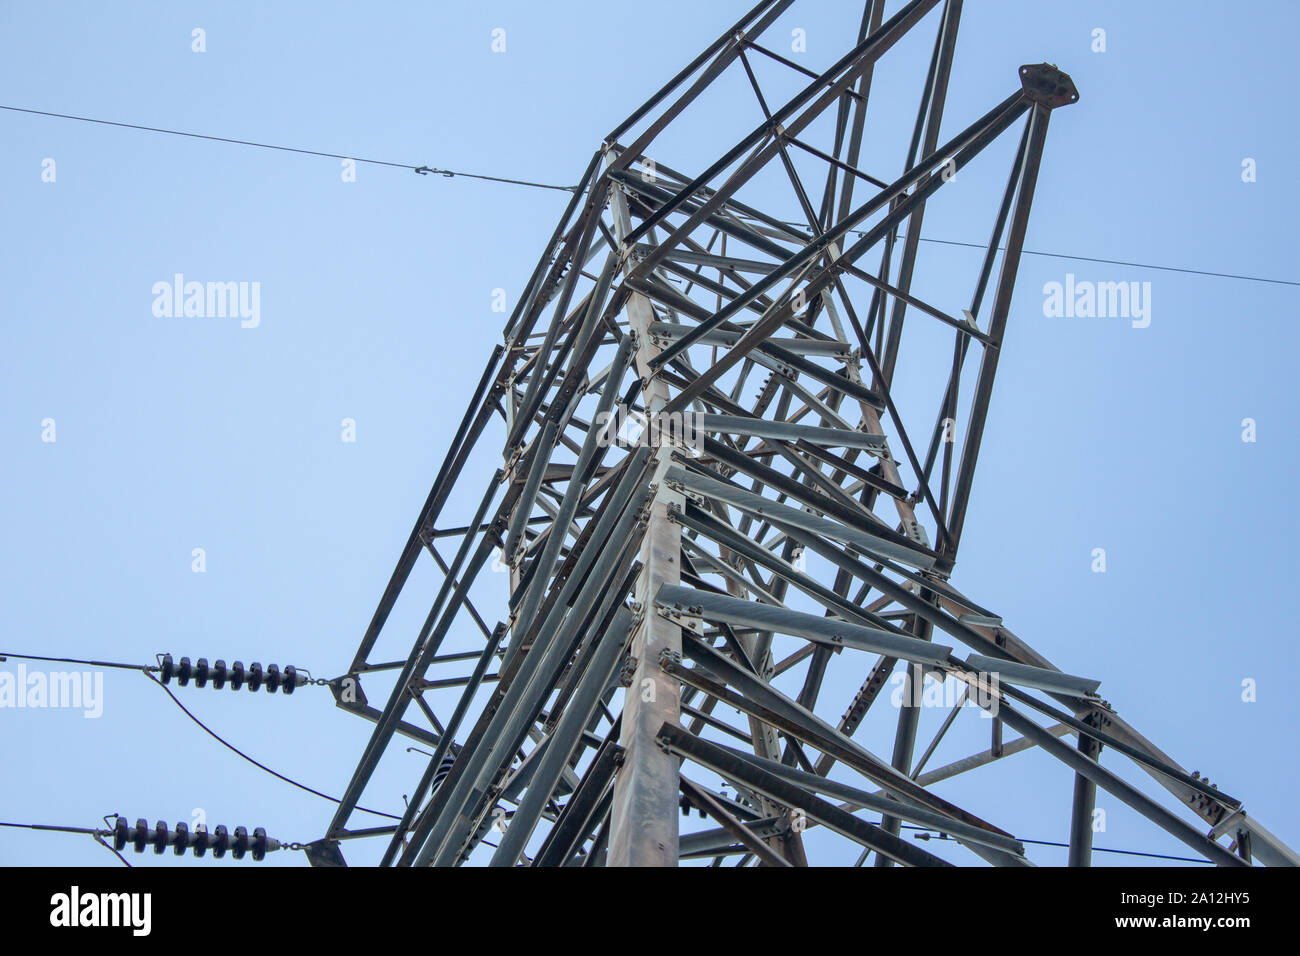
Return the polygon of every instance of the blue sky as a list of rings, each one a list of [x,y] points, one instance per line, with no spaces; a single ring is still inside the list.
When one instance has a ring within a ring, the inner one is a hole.
[[[338,161],[0,111],[0,260],[5,293],[0,317],[0,447],[7,449],[0,506],[0,650],[145,662],[158,652],[297,665],[329,678],[346,669],[502,324],[493,289],[513,303],[567,199],[564,194],[366,165],[346,184]],[[1065,670],[1102,679],[1101,695],[1174,758],[1210,777],[1285,841],[1300,844],[1295,816],[1297,700],[1294,467],[1298,288],[1028,255],[1023,261],[954,583]],[[6,105],[568,185],[609,130],[741,14],[745,4],[665,2],[653,8],[600,4],[0,3],[0,85]],[[1027,242],[1029,249],[1296,280],[1297,130],[1271,102],[1289,85],[1296,6],[1261,0],[1228,18],[1212,3],[1002,2],[966,4],[944,130],[952,135],[1016,88],[1019,64],[1050,61],[1073,75],[1082,99],[1053,116]],[[105,814],[243,825],[303,843],[322,835],[332,806],[273,779],[217,746],[140,675],[108,671],[102,717],[61,710],[0,710],[0,820],[92,826]],[[342,792],[371,726],[336,710],[326,690],[308,687],[291,698],[186,689],[181,699],[218,732],[281,772],[335,795]],[[1071,775],[1041,754],[1025,754],[939,791],[1035,840],[1067,840]],[[1070,274],[1082,280],[1151,282],[1151,324],[1045,317],[1042,288]],[[260,320],[156,318],[152,287],[173,277],[261,283]],[[806,0],[780,20],[772,36],[807,30],[806,65],[824,69],[852,43],[858,5]],[[0,830],[0,863],[120,865],[89,839]],[[727,130],[688,118],[662,162],[697,171],[759,119],[752,114]],[[986,194],[926,214],[929,237],[983,242],[990,222]],[[1179,854],[1184,847],[1115,804],[1096,844]],[[396,813],[423,766],[418,754],[394,755],[362,803]],[[921,274],[970,282],[978,251],[926,244]],[[850,671],[826,693],[845,700],[861,676]],[[904,145],[888,140],[879,149],[895,175]],[[898,115],[914,111],[916,84],[899,88]],[[495,27],[507,30],[506,53],[489,48]],[[206,30],[206,53],[191,51],[193,28]],[[342,419],[356,421],[356,442],[340,441]],[[1257,422],[1257,442],[1242,442],[1242,419]],[[1064,852],[1043,848],[1030,858],[1059,864]],[[206,572],[192,573],[192,549],[205,549]],[[1256,160],[1257,182],[1242,182],[1243,159]],[[1090,570],[1096,547],[1108,554],[1105,574]],[[42,420],[55,419],[57,441],[42,442]],[[1106,30],[1106,52],[1092,52],[1094,28]],[[798,208],[774,186],[770,207]],[[1257,682],[1257,701],[1241,701],[1246,678]],[[56,181],[42,182],[44,159],[55,160]],[[265,865],[302,865],[286,852]]]

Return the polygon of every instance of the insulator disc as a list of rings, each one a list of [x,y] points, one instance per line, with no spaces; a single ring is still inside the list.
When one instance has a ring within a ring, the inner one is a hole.
[[[140,817],[137,821],[133,836],[133,844],[134,850],[138,853],[142,853],[149,837],[149,827],[147,821]]]
[[[178,822],[175,829],[174,848],[174,852],[177,857],[183,855],[188,848],[189,840],[188,825],[184,822]]]
[[[214,837],[212,843],[212,854],[214,858],[218,859],[223,858],[229,846],[229,833],[227,829],[224,825],[218,825],[214,831]]]
[[[166,821],[157,821],[155,826],[153,843],[155,854],[160,855],[164,852],[169,842],[169,830]]]

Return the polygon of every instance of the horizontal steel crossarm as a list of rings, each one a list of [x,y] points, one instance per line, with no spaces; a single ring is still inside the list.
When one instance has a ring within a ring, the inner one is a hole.
[[[1101,681],[1066,674],[1056,669],[1048,669],[973,653],[965,660],[968,666],[981,673],[994,674],[1002,681],[1026,687],[1079,697],[1094,696]]]
[[[952,648],[882,630],[818,615],[809,614],[729,596],[702,591],[679,585],[664,585],[656,600],[658,607],[685,616],[697,616],[712,621],[786,634],[833,646],[842,646],[889,655],[934,666],[946,662],[951,654]]]
[[[697,415],[696,427],[701,431],[743,435],[792,441],[802,440],[833,448],[855,448],[877,452],[883,449],[884,436],[861,431],[793,424],[759,418],[705,413]]]
[[[670,480],[677,481],[686,489],[709,498],[724,501],[758,517],[783,526],[791,526],[849,543],[873,556],[897,560],[917,568],[930,568],[934,563],[934,558],[919,549],[907,548],[862,528],[810,515],[804,510],[781,504],[723,481],[675,466],[669,473]]]
[[[853,348],[847,344],[834,339],[786,338],[773,337],[767,341],[788,352],[798,355],[815,355],[844,360],[848,358]],[[706,335],[701,340],[701,344],[712,344],[728,346],[734,345],[744,333],[742,327],[735,330],[717,330]],[[689,327],[670,323],[654,323],[650,328],[651,334],[666,341],[671,341],[683,335]]]

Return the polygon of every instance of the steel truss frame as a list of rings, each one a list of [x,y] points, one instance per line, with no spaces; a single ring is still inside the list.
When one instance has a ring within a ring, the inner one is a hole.
[[[1063,673],[949,581],[961,539],[1050,116],[1079,97],[1069,77],[1047,63],[1020,67],[1018,89],[953,137],[939,137],[962,0],[910,0],[886,19],[883,0],[867,0],[854,47],[820,75],[763,46],[763,35],[794,0],[762,0],[609,135],[593,156],[489,360],[348,673],[333,684],[338,705],[375,723],[373,732],[313,862],[341,864],[338,840],[384,839],[383,865],[457,865],[480,851],[495,823],[503,832],[489,859],[493,865],[673,865],[685,859],[807,866],[806,829],[823,826],[883,865],[948,865],[948,861],[899,835],[903,822],[938,830],[993,865],[1028,865],[1015,834],[935,795],[932,785],[1037,746],[1074,771],[1069,863],[1089,864],[1096,789],[1101,788],[1218,865],[1300,863],[1230,796],[1176,764],[1097,696],[1097,682]],[[973,289],[959,315],[912,287],[925,208],[988,146],[1019,129],[1019,140]],[[917,759],[920,706],[905,693],[887,760],[853,738],[896,670],[913,690],[936,678],[965,682],[963,697],[994,713],[991,749],[926,772],[961,703]],[[888,178],[861,168],[875,66],[907,33],[931,26],[936,36],[902,173]],[[664,131],[728,71],[746,77],[763,120],[696,176],[648,160]],[[938,358],[928,444],[905,427],[896,382],[905,318],[951,331],[951,358]],[[352,828],[358,800],[397,734],[434,748],[399,825]],[[443,581],[404,661],[370,661],[385,624],[422,552],[434,562]],[[488,480],[468,525],[447,527],[443,512],[455,486],[474,488],[470,452],[498,431],[505,462]],[[804,219],[796,225],[742,201],[746,186],[768,167],[783,172]],[[691,419],[698,442],[667,429],[622,443],[604,422],[620,408],[654,422]],[[835,665],[864,677],[837,724],[817,715],[827,672]],[[1182,807],[1180,813],[1100,765],[1103,749],[1136,763]],[[758,76],[759,61],[807,81],[773,110]],[[503,591],[493,558],[509,570],[509,598],[494,626],[470,593]],[[361,680],[397,672],[383,708],[368,704]],[[679,833],[681,807],[707,815],[713,828]],[[425,698],[451,689],[455,704],[438,712]],[[451,634],[472,649],[440,655]],[[458,541],[449,561],[438,546]]]

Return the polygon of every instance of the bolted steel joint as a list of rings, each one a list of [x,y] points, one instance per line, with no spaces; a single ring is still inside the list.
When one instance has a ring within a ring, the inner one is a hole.
[[[1025,94],[1030,99],[1051,109],[1077,102],[1079,97],[1078,92],[1070,76],[1052,64],[1042,63],[1021,66],[1019,72]]]

